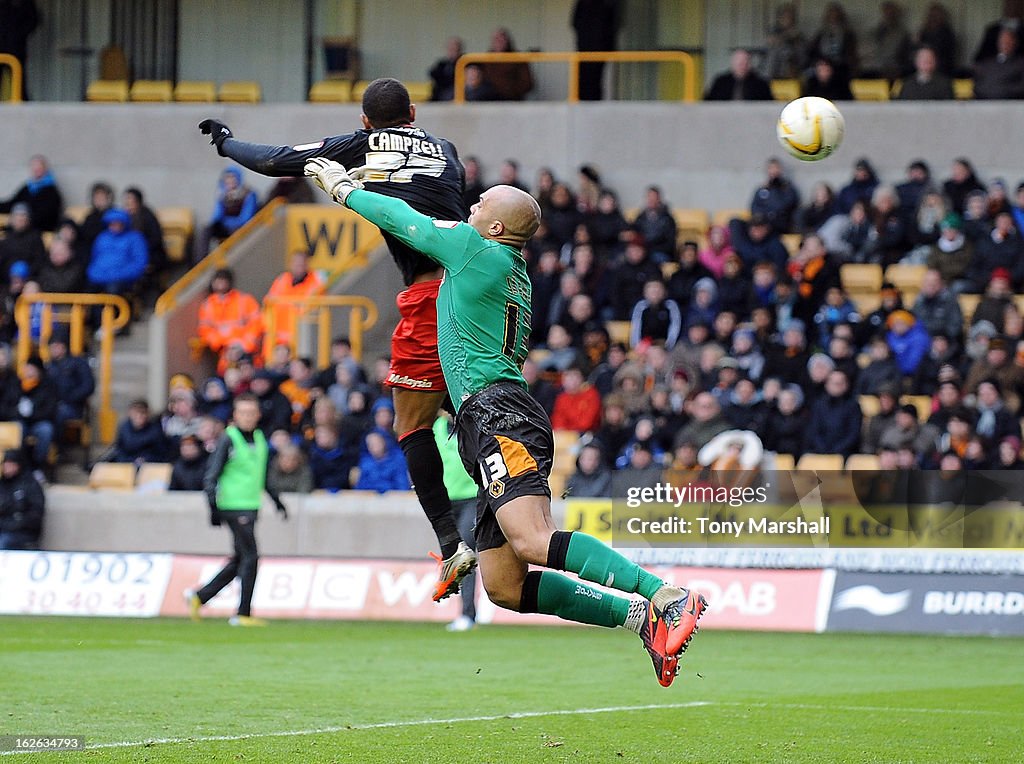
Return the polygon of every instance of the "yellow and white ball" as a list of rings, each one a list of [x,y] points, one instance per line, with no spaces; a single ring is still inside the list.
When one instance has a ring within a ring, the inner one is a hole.
[[[845,121],[840,111],[832,102],[823,98],[810,96],[797,99],[787,104],[782,111],[777,124],[777,136],[780,143],[789,154],[803,161],[818,161],[831,155],[839,146],[843,140],[845,129]]]

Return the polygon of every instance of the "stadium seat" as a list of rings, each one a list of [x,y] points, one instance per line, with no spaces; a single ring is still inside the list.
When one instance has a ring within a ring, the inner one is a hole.
[[[169,259],[174,262],[180,262],[188,258],[188,242],[194,230],[194,215],[192,209],[187,207],[165,207],[156,209],[155,213],[163,231],[165,247]]]
[[[852,79],[850,82],[850,88],[856,101],[886,101],[890,100],[890,86],[888,80],[884,79]]]
[[[55,235],[54,232],[49,231],[45,231],[41,233],[41,237],[44,248],[48,251]]]
[[[332,79],[316,82],[311,86],[308,95],[308,101],[315,103],[344,103],[350,100],[352,89],[352,84],[349,80]]]
[[[66,206],[64,210],[64,216],[72,220],[79,225],[84,221],[90,211],[91,207],[87,205],[74,205],[70,206]]]
[[[370,80],[359,80],[353,83],[350,99],[354,102],[361,102],[362,96],[365,90],[370,83]]]
[[[578,432],[571,430],[554,430],[553,435],[555,450],[552,468],[552,472],[559,472],[563,474],[572,474],[575,470],[576,450],[580,437]]]
[[[788,234],[782,234],[780,238],[790,256],[799,251],[803,238],[803,234],[793,233]]]
[[[930,396],[926,395],[909,395],[902,398],[902,403],[906,404],[908,403],[914,405],[917,409],[919,422],[925,422],[931,416],[932,410],[932,400]]]
[[[619,342],[629,346],[630,342],[630,335],[631,323],[628,321],[607,321],[606,328],[609,334],[610,340],[613,343]]]
[[[885,280],[894,284],[903,294],[903,304],[909,308],[918,294],[924,274],[928,269],[926,265],[894,264],[888,267],[885,272]]]
[[[972,78],[958,78],[953,80],[953,87],[955,98],[961,100],[970,100],[974,98],[974,84]]]
[[[679,270],[680,266],[678,262],[666,262],[661,264],[660,268],[662,277],[666,282]]]
[[[129,86],[127,80],[95,80],[88,85],[86,96],[86,100],[90,102],[127,102],[129,95]]]
[[[710,223],[710,219],[707,210],[695,208],[674,209],[672,213],[677,227],[677,243],[692,240],[697,241],[699,246],[702,246]]]
[[[869,315],[881,306],[881,295],[877,293],[873,294],[851,294],[850,298],[857,308],[859,314],[863,317]]]
[[[957,298],[961,311],[964,323],[965,332],[969,329],[972,318],[982,297],[980,294],[958,294]]]
[[[173,86],[170,80],[136,80],[130,88],[130,100],[134,102],[171,102],[173,95]]]
[[[97,462],[91,470],[89,478],[89,487],[95,489],[104,489],[130,491],[134,489],[135,481],[135,466],[130,463]]]
[[[1013,297],[1015,306],[1018,312],[1024,315],[1024,295],[1018,294]]]
[[[262,97],[260,84],[255,81],[229,81],[221,84],[218,94],[218,100],[222,102],[249,103],[257,103],[261,101]]]
[[[21,447],[22,439],[22,429],[20,423],[8,421],[9,422],[0,422],[0,450],[12,449]]]
[[[783,453],[778,453],[774,455],[774,469],[777,471],[792,471],[795,467],[795,460],[793,454]]]
[[[843,288],[849,295],[860,294],[878,295],[883,279],[883,274],[881,266],[874,264],[858,264],[848,263],[840,266],[840,277]]]
[[[801,456],[796,465],[796,470],[829,471],[841,471],[844,465],[844,461],[841,454],[815,454],[809,453]]]
[[[726,209],[716,210],[712,215],[712,225],[718,225],[727,226],[732,219],[749,220],[751,214],[749,208],[736,208],[734,209]]]
[[[161,490],[162,491],[168,488],[173,467],[170,463],[145,463],[141,465],[135,478],[135,486],[139,489]]]
[[[866,419],[875,416],[880,411],[880,406],[878,397],[874,395],[859,395],[858,400],[862,415]]]
[[[874,454],[853,454],[847,458],[845,467],[847,471],[870,471],[879,469],[879,457]]]
[[[430,100],[432,92],[432,84],[428,81],[405,81],[404,83],[409,93],[411,102],[415,104],[425,102]]]
[[[216,84],[212,81],[179,81],[174,90],[174,100],[180,102],[214,102],[217,100],[216,93]]]
[[[771,92],[774,100],[786,102],[794,100],[800,97],[801,93],[801,84],[799,80],[795,79],[773,79],[770,83]]]

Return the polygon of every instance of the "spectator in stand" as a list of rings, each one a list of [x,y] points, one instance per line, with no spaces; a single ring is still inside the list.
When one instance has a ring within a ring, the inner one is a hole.
[[[354,390],[362,390],[362,385],[353,373],[350,366],[343,364],[338,364],[335,368],[335,380],[325,388],[326,398],[332,402],[338,412],[347,413],[348,402],[350,393]]]
[[[822,305],[814,316],[813,320],[818,329],[818,339],[821,347],[827,347],[834,329],[841,323],[858,322],[860,318],[856,307],[840,286],[833,286],[826,291],[824,301]]]
[[[639,234],[655,261],[660,264],[669,260],[675,252],[677,231],[676,222],[668,206],[663,200],[660,187],[652,185],[646,189],[645,205],[632,224],[632,228]]]
[[[871,205],[873,212],[872,227],[873,233],[865,250],[866,262],[879,264],[884,268],[902,259],[909,249],[905,224],[899,214],[899,199],[895,190],[891,185],[878,185],[873,193]]]
[[[51,242],[46,260],[38,270],[37,279],[41,292],[54,293],[75,293],[83,291],[85,276],[84,266],[74,257],[71,247],[65,240],[56,236]]]
[[[465,188],[463,192],[463,198],[465,206],[467,210],[478,202],[479,202],[480,196],[487,187],[483,180],[482,168],[478,159],[474,156],[468,156],[463,161],[465,173]]]
[[[722,276],[718,281],[718,299],[721,312],[729,312],[739,319],[746,319],[750,312],[750,299],[751,281],[744,271],[742,260],[739,255],[734,252],[727,257],[724,264]]]
[[[358,449],[366,433],[372,427],[371,416],[366,394],[362,389],[353,389],[349,393],[346,405],[346,413],[340,419],[338,425],[339,440],[343,448],[347,451]],[[326,415],[321,417],[321,408],[328,400],[321,398],[314,405],[314,415],[315,425],[326,423]]]
[[[562,372],[562,389],[555,399],[551,420],[552,428],[556,430],[573,430],[581,433],[595,431],[601,424],[601,398],[595,387],[585,381],[583,370],[577,363]]]
[[[997,40],[997,52],[993,56],[977,61],[974,66],[974,98],[980,100],[1007,99],[1024,99],[1024,58],[1021,54],[1018,33],[1004,28],[999,33]]]
[[[162,227],[154,212],[145,203],[142,191],[136,187],[128,187],[122,195],[123,207],[130,217],[132,229],[141,232],[146,241],[149,257],[148,267],[150,276],[149,280],[153,288],[162,291],[169,262],[165,248]]]
[[[445,49],[445,55],[434,63],[428,72],[432,85],[430,101],[451,101],[454,97],[455,65],[458,59],[463,53],[463,41],[457,35],[447,38]]]
[[[795,231],[802,234],[815,233],[823,226],[825,222],[834,216],[837,212],[835,192],[827,182],[819,181],[812,187],[812,197],[809,204],[799,209],[796,214]]]
[[[678,432],[674,439],[674,448],[678,448],[685,443],[692,443],[699,449],[717,435],[732,427],[722,414],[720,404],[710,392],[703,392],[696,395],[690,403],[689,410],[691,421]]]
[[[938,2],[934,2],[929,5],[923,23],[916,36],[916,42],[919,46],[928,48],[936,54],[938,63],[937,70],[947,77],[954,76],[958,43],[950,21],[949,12],[943,4]]]
[[[546,218],[551,207],[551,198],[554,187],[557,181],[551,168],[547,167],[542,167],[537,171],[536,190],[533,195],[541,209],[542,217]]]
[[[45,368],[47,376],[55,383],[57,402],[54,420],[55,432],[58,438],[63,434],[65,425],[69,420],[84,419],[89,399],[95,390],[95,381],[93,372],[86,358],[80,355],[70,355],[68,351],[68,330],[61,326],[54,328],[48,343],[49,360]]]
[[[608,299],[608,273],[602,263],[598,261],[593,248],[591,244],[581,244],[573,249],[571,264],[571,269],[581,283],[584,293],[592,299],[595,310],[599,313],[606,306]]]
[[[57,229],[63,207],[63,199],[45,157],[37,154],[32,156],[29,161],[29,178],[23,186],[16,191],[14,195],[7,200],[0,203],[0,213],[11,213],[15,204],[22,203],[28,204],[31,219],[38,230],[52,232]]]
[[[597,211],[600,195],[603,189],[601,177],[594,165],[584,164],[578,168],[578,210],[588,218]]]
[[[178,445],[178,455],[173,464],[168,490],[173,491],[203,491],[203,481],[209,456],[198,437],[193,434],[182,437]]]
[[[1009,407],[1008,401],[1004,401],[1000,382],[995,378],[987,378],[978,383],[975,405],[978,415],[975,432],[984,439],[987,445],[995,445],[1005,438],[1010,437],[1021,438],[1021,427],[1015,411]]]
[[[977,177],[970,160],[962,157],[953,160],[950,178],[943,183],[943,191],[949,200],[953,211],[961,215],[965,212],[967,196],[974,191],[985,191],[985,188]]]
[[[262,369],[254,373],[250,386],[250,391],[257,396],[260,405],[261,417],[259,423],[259,429],[267,436],[278,430],[291,431],[291,406],[289,400],[279,391],[279,380],[269,371]]]
[[[902,384],[902,372],[893,357],[891,349],[885,337],[877,335],[869,342],[867,351],[870,361],[859,373],[855,387],[856,395],[879,395],[882,390],[889,389],[898,389]]]
[[[200,390],[198,397],[198,411],[201,416],[214,418],[226,424],[230,419],[232,408],[232,396],[224,380],[220,377],[215,376],[207,379]]]
[[[982,383],[987,380],[995,380],[998,389],[1010,410],[1015,413],[1020,410],[1020,395],[1019,391],[1024,380],[1024,368],[1017,364],[1011,354],[1012,349],[1004,336],[998,336],[991,339],[984,356],[974,361],[965,380],[964,388],[967,393],[977,393]]]
[[[560,247],[572,242],[576,229],[583,221],[583,217],[577,208],[576,201],[567,185],[556,181],[551,190],[550,203],[548,210],[544,214],[551,234]]]
[[[911,388],[911,393],[919,395],[934,395],[939,388],[943,370],[947,368],[955,368],[959,366],[961,353],[959,341],[955,341],[945,334],[937,333],[932,336],[929,351],[919,366]]]
[[[637,419],[633,431],[633,435],[623,451],[616,457],[615,466],[618,470],[627,469],[632,462],[634,452],[639,448],[647,450],[656,462],[662,462],[666,455],[658,441],[653,419],[650,415],[644,414]]]
[[[993,219],[1000,214],[1005,213],[1013,214],[1013,208],[1008,199],[1006,182],[1001,178],[994,178],[989,181],[987,191],[988,213],[988,217]]]
[[[294,250],[290,256],[288,270],[278,276],[272,283],[267,293],[267,298],[302,298],[321,294],[326,286],[317,272],[309,268],[309,253],[304,250]],[[278,303],[271,306],[274,324],[274,344],[285,344],[291,346],[297,339],[296,333],[298,322],[305,311],[300,305],[286,303]]]
[[[313,476],[315,489],[333,493],[350,488],[350,474],[353,468],[357,466],[358,450],[345,449],[340,445],[337,427],[325,424],[315,427],[314,441],[309,448],[309,463]]]
[[[971,320],[972,326],[984,322],[992,326],[995,333],[1003,332],[1006,310],[1013,305],[1013,297],[1010,272],[1003,268],[994,270],[984,295],[975,310]]]
[[[775,24],[769,31],[767,39],[767,74],[770,79],[798,79],[805,63],[807,43],[797,24],[797,10],[796,3],[788,2],[778,6],[775,12]]]
[[[497,100],[494,88],[485,80],[483,66],[479,64],[470,64],[466,67],[465,74],[465,85],[464,94],[466,102],[476,102]]]
[[[777,405],[768,411],[763,428],[764,449],[778,453],[788,453],[797,458],[802,455],[804,434],[807,427],[807,410],[803,407],[804,399],[803,391],[799,385],[790,383],[779,392]]]
[[[773,100],[769,83],[753,69],[750,52],[741,48],[733,51],[730,58],[729,71],[717,75],[703,97],[705,101],[764,101]]]
[[[534,81],[530,65],[524,62],[509,63],[505,62],[489,62],[480,66],[483,81],[493,94],[493,99],[501,101],[522,101],[534,87]],[[489,52],[515,52],[516,49],[509,31],[503,27],[495,30],[492,34]]]
[[[833,1],[826,6],[821,25],[810,42],[808,52],[811,59],[823,56],[833,59],[846,77],[854,76],[858,69],[857,37],[851,28],[843,4]]]
[[[96,238],[105,228],[103,221],[104,214],[114,206],[114,190],[110,184],[101,181],[93,184],[90,193],[90,209],[81,225],[80,232],[81,238],[90,252],[92,244]]]
[[[578,349],[584,349],[585,339],[590,332],[603,331],[602,323],[597,320],[592,299],[589,295],[582,293],[576,295],[569,301],[567,311],[561,323],[570,335],[572,341],[572,345]]]
[[[678,267],[669,279],[667,286],[669,296],[681,305],[688,303],[693,291],[693,288],[697,281],[703,278],[713,278],[713,274],[700,262],[697,241],[685,241],[679,245],[677,253],[677,261]]]
[[[0,272],[6,272],[14,262],[22,261],[28,264],[32,273],[36,273],[46,260],[47,254],[41,234],[33,225],[30,206],[26,203],[20,202],[12,206],[6,235],[0,238]]]
[[[149,260],[148,246],[142,234],[130,228],[130,218],[124,210],[114,208],[106,212],[103,219],[107,227],[97,238],[93,245],[92,256],[86,271],[86,276],[90,286],[97,291],[123,296],[132,291],[145,273]]]
[[[559,324],[553,324],[549,330],[545,344],[539,347],[550,351],[541,363],[541,370],[560,373],[573,364],[581,361],[582,356],[579,350],[572,346],[572,338],[563,326]]]
[[[985,29],[973,60],[976,63],[996,55],[998,51],[998,38],[1002,31],[1009,30],[1015,34],[1019,44],[1024,45],[1024,4],[1019,0],[1004,0],[1001,18],[988,25]]]
[[[29,470],[22,449],[9,449],[4,452],[0,472],[0,551],[35,549],[40,540],[45,512],[45,495],[39,482]]]
[[[601,443],[596,440],[590,440],[581,448],[576,460],[576,468],[574,474],[570,476],[566,484],[566,493],[573,498],[607,498],[611,497],[612,472],[606,464]]]
[[[43,362],[38,356],[32,356],[24,363],[20,372],[20,388],[15,406],[16,420],[20,422],[24,439],[30,438],[34,441],[31,451],[33,468],[38,471],[47,464],[50,447],[54,440],[58,406],[58,395],[56,385],[46,372]]]
[[[745,376],[741,376],[737,381],[723,408],[723,415],[733,429],[762,432],[767,418],[768,409],[754,382]]]
[[[304,413],[310,408],[316,396],[322,395],[323,391],[318,388],[314,388],[314,380],[312,362],[308,357],[298,357],[290,360],[288,364],[288,375],[279,386],[279,390],[289,401],[292,413],[291,417],[292,429],[296,427],[303,417]]]
[[[615,471],[612,476],[611,496],[626,496],[627,491],[633,489],[653,488],[661,482],[663,467],[656,454],[652,453],[651,444],[640,442],[631,450],[629,460],[626,466]]]
[[[588,380],[598,391],[603,398],[612,392],[614,384],[614,376],[626,361],[627,357],[627,347],[622,343],[617,342],[610,344],[603,358],[591,371]],[[605,446],[611,446],[606,441]]]
[[[621,25],[623,11],[622,4],[616,0],[575,0],[570,21],[575,33],[577,51],[613,51],[617,49],[617,34]],[[602,99],[604,62],[590,62],[579,65],[579,98],[585,101],[598,101]]]
[[[205,346],[218,355],[218,373],[223,373],[228,364],[228,352],[233,348],[249,354],[258,352],[262,338],[263,326],[260,305],[253,296],[234,288],[234,274],[230,269],[225,268],[216,270],[210,284],[210,293],[200,305],[198,313],[198,336]]]
[[[627,235],[629,226],[624,217],[620,208],[618,198],[614,192],[604,188],[598,198],[597,212],[589,216],[588,223],[595,251],[605,263],[623,250],[623,238]]]
[[[144,400],[136,399],[129,406],[127,416],[119,425],[114,445],[104,461],[133,463],[137,466],[146,462],[164,462],[167,456],[167,445],[165,435],[158,419],[152,417],[148,403]]]
[[[555,401],[558,391],[551,383],[542,377],[537,363],[532,358],[527,358],[522,369],[522,374],[528,386],[528,391],[533,396],[549,415],[553,412]]]
[[[879,438],[878,447],[898,451],[907,448],[911,449],[916,455],[923,453],[929,449],[937,434],[929,427],[922,432],[922,428],[918,421],[917,407],[909,403],[897,408],[894,413],[893,422],[883,430]]]
[[[602,444],[604,464],[610,469],[614,467],[615,460],[618,454],[622,452],[632,437],[633,431],[624,402],[620,396],[613,393],[604,398],[602,413],[602,424],[596,435],[595,440]]]
[[[255,191],[243,184],[242,170],[231,165],[220,174],[217,198],[209,223],[201,229],[195,240],[193,263],[197,263],[209,254],[212,241],[227,239],[254,216],[258,208],[258,198]]]
[[[822,239],[827,251],[841,264],[866,262],[874,243],[875,230],[872,224],[870,204],[858,198],[853,204],[848,214],[837,214],[831,218],[819,229],[818,234]]]
[[[923,160],[917,159],[909,164],[906,171],[906,180],[894,187],[899,201],[899,208],[901,216],[908,224],[917,213],[924,198],[934,188],[929,166]]]
[[[963,317],[956,296],[946,288],[941,275],[937,270],[929,269],[922,277],[919,294],[911,310],[930,335],[943,334],[952,338],[960,338],[963,326]]]
[[[173,390],[169,396],[166,412],[161,416],[161,423],[168,445],[168,450],[172,453],[176,452],[179,441],[183,436],[196,433],[201,418],[199,414],[195,392],[191,389]]]
[[[869,160],[865,158],[860,158],[855,162],[853,176],[850,183],[841,188],[837,196],[837,204],[838,212],[848,214],[856,201],[860,200],[869,205],[875,190],[879,183],[877,175]]]
[[[817,235],[809,235],[804,238],[799,250],[793,256],[788,265],[789,274],[793,279],[795,287],[795,300],[793,306],[793,316],[808,324],[812,322],[829,289],[840,286],[839,270],[827,255],[821,237]]]
[[[914,55],[914,74],[902,79],[897,100],[911,101],[928,100],[951,100],[955,97],[952,80],[948,75],[938,71],[939,61],[935,50],[929,47],[920,47]]]
[[[907,310],[898,310],[891,313],[886,322],[887,332],[886,338],[901,373],[905,377],[912,377],[923,359],[929,351],[931,339],[926,328]]]
[[[940,238],[930,249],[925,261],[927,266],[938,271],[946,284],[950,284],[955,295],[970,290],[972,284],[967,278],[969,266],[973,258],[974,247],[968,242],[962,230],[963,226],[961,219],[956,213],[948,213],[940,223]]]
[[[0,309],[0,341],[7,343],[13,342],[17,336],[17,328],[14,317],[15,306],[22,293],[30,275],[29,265],[23,261],[13,262],[7,272],[7,288],[1,292],[2,298],[2,309]]]
[[[767,348],[763,376],[780,378],[794,383],[802,385],[806,378],[807,363],[810,355],[806,348],[806,329],[804,321],[794,319],[783,327],[780,343],[771,345]]]
[[[717,299],[718,291],[716,282],[711,278],[702,278],[694,285],[692,298],[684,318],[684,324],[687,328],[699,323],[709,328],[719,311]]]
[[[825,98],[831,101],[853,100],[849,79],[831,58],[820,56],[815,59],[813,70],[803,84],[801,95]]]
[[[736,219],[729,222],[730,241],[743,262],[746,271],[750,271],[758,262],[771,262],[779,272],[785,272],[789,258],[789,254],[777,231],[773,230],[772,225],[766,217],[760,214],[755,214],[747,221]]]
[[[668,299],[665,284],[659,279],[651,279],[643,286],[643,298],[637,302],[632,312],[631,320],[630,341],[632,346],[636,347],[642,342],[663,342],[666,349],[671,350],[678,340],[682,327],[682,316],[678,305],[674,300]]]
[[[642,239],[635,235],[626,247],[624,262],[615,269],[610,276],[611,307],[610,318],[614,320],[630,320],[635,305],[642,299],[644,286],[648,281],[661,279],[661,270],[651,259]]]
[[[519,163],[513,159],[509,158],[504,160],[499,167],[499,177],[497,185],[510,185],[523,191],[529,194],[529,187],[520,179],[519,172]]]
[[[878,412],[868,420],[861,443],[861,452],[871,454],[878,452],[882,434],[895,423],[898,400],[897,392],[899,388],[898,383],[893,385],[880,387],[877,393],[878,401]]]
[[[314,488],[314,478],[304,453],[300,448],[292,443],[288,443],[280,448],[272,459],[267,473],[267,484],[276,494],[287,493],[309,494]]]
[[[906,264],[923,264],[931,252],[931,247],[936,244],[941,236],[942,222],[949,212],[944,197],[938,191],[928,191],[922,198],[915,212],[911,212],[910,221],[906,224],[907,242],[913,249],[899,262]]]
[[[1020,456],[1021,448],[1021,437],[1008,436],[1000,440],[998,445],[997,458],[992,468],[996,470],[1024,470],[1024,461],[1022,461]]]
[[[561,274],[558,251],[554,249],[545,249],[540,256],[535,267],[530,274],[531,284],[531,344],[537,344],[546,334],[551,323],[549,317],[551,306],[561,287]]]
[[[860,442],[862,415],[858,400],[850,395],[850,386],[846,375],[841,371],[833,370],[827,376],[823,395],[815,400],[811,405],[804,446],[807,453],[840,454],[846,457],[855,452]]]
[[[371,431],[365,437],[365,448],[359,462],[359,476],[355,488],[359,490],[375,491],[379,493],[385,493],[389,491],[408,491],[411,487],[408,474],[408,470],[402,450],[394,439],[388,439],[379,432]]]
[[[713,225],[708,229],[707,240],[707,246],[699,252],[698,258],[700,263],[709,273],[716,280],[721,278],[726,258],[735,252],[731,244],[730,231],[722,225]]]
[[[365,373],[353,354],[351,342],[347,336],[337,336],[332,341],[330,351],[330,360],[328,365],[317,372],[316,386],[320,387],[325,390],[337,380],[337,367],[342,366],[347,367],[355,381],[361,383],[365,382]]]
[[[880,5],[881,19],[870,31],[867,40],[869,44],[861,62],[862,66],[861,76],[871,78],[898,79],[909,70],[912,45],[911,36],[904,23],[902,8],[895,2],[888,0]]]
[[[991,280],[998,269],[1003,276],[1008,276],[1014,286],[1024,283],[1024,241],[1014,226],[1012,216],[1008,213],[1001,213],[996,217],[994,226],[989,236],[980,239],[976,244],[975,255],[969,267],[967,277],[973,288],[967,291],[980,292],[984,285]]]

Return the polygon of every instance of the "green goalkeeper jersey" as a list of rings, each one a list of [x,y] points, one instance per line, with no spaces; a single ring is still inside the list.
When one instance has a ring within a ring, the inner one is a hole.
[[[484,238],[470,224],[454,221],[439,221],[418,213],[403,201],[364,190],[355,190],[347,197],[346,205],[365,218],[443,266],[445,270],[437,301],[439,356],[451,399],[458,409],[469,396],[494,383],[507,381],[528,388],[520,370],[527,355],[527,342],[531,320],[531,287],[522,253],[509,246]]]

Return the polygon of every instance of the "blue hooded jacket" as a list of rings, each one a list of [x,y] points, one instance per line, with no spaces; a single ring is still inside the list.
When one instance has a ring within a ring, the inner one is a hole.
[[[219,223],[230,232],[234,232],[254,216],[258,208],[258,198],[255,192],[242,186],[242,170],[232,165],[224,170],[219,186],[219,191],[212,218],[211,223]],[[236,195],[244,195],[241,200],[240,205],[235,198],[231,204],[226,204],[225,197],[227,190],[223,182],[223,175],[232,175],[236,182],[236,188],[232,193]]]
[[[148,246],[142,233],[131,228],[130,216],[124,210],[113,208],[104,213],[103,222],[107,227],[96,239],[93,245],[92,254],[86,273],[89,282],[98,286],[127,286],[132,284],[144,274],[149,261]],[[109,226],[115,222],[120,222],[124,229],[120,232],[113,232]]]

